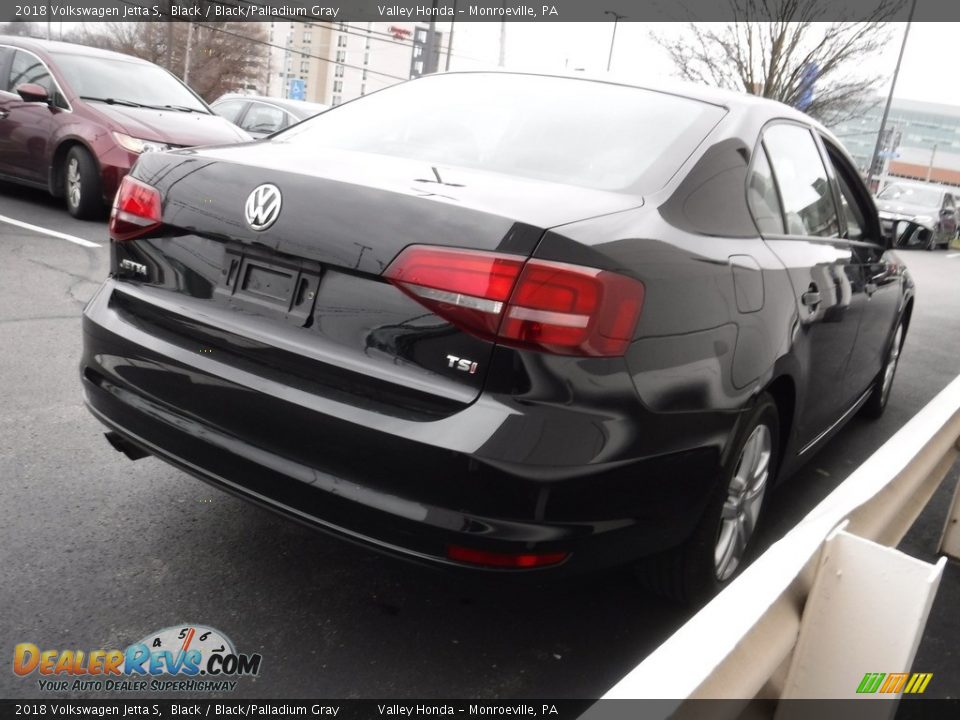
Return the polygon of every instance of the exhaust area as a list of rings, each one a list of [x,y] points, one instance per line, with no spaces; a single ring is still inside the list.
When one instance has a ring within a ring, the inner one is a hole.
[[[131,460],[135,461],[149,456],[151,454],[141,448],[114,431],[105,432],[105,437],[112,447],[116,450],[122,453]]]

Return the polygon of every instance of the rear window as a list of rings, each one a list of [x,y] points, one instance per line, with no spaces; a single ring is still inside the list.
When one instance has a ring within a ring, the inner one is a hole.
[[[319,148],[331,148],[409,158],[437,165],[456,166],[598,189],[646,193],[661,188],[726,112],[720,107],[670,94],[586,80],[520,75],[478,73],[433,76],[395,86],[339,107],[277,136],[273,141]]]

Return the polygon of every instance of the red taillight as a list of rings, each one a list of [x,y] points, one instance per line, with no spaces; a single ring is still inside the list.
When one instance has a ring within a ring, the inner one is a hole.
[[[383,275],[416,300],[459,327],[471,333],[487,339],[495,339],[503,312],[524,263],[523,259],[516,256],[491,253],[479,253],[455,249],[439,249],[420,246],[411,246],[403,251],[385,271]]]
[[[161,225],[161,197],[158,190],[128,175],[122,180],[113,204],[109,224],[109,234],[114,241],[126,241],[142,235]]]
[[[404,249],[383,275],[420,303],[467,332],[512,346],[569,355],[617,356],[625,354],[642,308],[644,292],[642,283],[617,273],[561,263],[486,252],[419,246]]]
[[[459,562],[490,567],[509,568],[531,568],[542,567],[559,564],[569,557],[569,553],[563,552],[557,552],[540,554],[526,553],[520,554],[491,552],[454,545],[450,545],[447,549],[448,558]]]

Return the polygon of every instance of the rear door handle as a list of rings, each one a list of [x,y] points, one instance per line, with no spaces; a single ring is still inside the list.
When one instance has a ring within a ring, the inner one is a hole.
[[[816,284],[811,283],[810,287],[806,292],[801,295],[801,302],[806,306],[815,309],[821,302],[821,295],[816,285]]]
[[[3,120],[7,118],[9,114],[10,113],[6,110],[0,110],[0,120]]]
[[[865,290],[868,296],[872,296],[878,289],[878,284],[871,282],[867,282],[865,285]]]

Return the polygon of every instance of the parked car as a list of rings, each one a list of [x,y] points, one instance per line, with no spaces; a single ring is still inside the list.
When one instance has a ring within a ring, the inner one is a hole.
[[[952,239],[956,238],[958,227],[958,213],[955,190],[943,186],[898,181],[888,185],[878,193],[876,199],[884,235],[890,238],[896,232],[898,246],[907,247],[914,246],[932,250],[940,246],[947,247]]]
[[[81,378],[87,406],[109,428],[108,439],[133,458],[151,453],[222,489],[346,538],[417,561],[488,571],[569,572],[638,561],[664,592],[684,598],[703,597],[730,580],[740,568],[774,479],[788,477],[860,409],[876,417],[886,406],[915,298],[910,274],[882,241],[876,208],[847,153],[828,129],[779,102],[706,88],[663,91],[590,79],[503,73],[454,73],[417,79],[359,99],[255,144],[144,155],[120,188],[111,218],[112,273],[85,309]]]
[[[0,178],[46,190],[56,197],[63,197],[70,213],[82,219],[104,215],[121,180],[142,153],[197,145],[228,144],[250,140],[248,135],[215,114],[190,88],[161,67],[134,57],[75,44],[0,36]]]
[[[256,138],[262,138],[328,110],[329,106],[322,104],[296,100],[234,94],[226,94],[212,104],[212,108],[215,112],[241,128]]]

